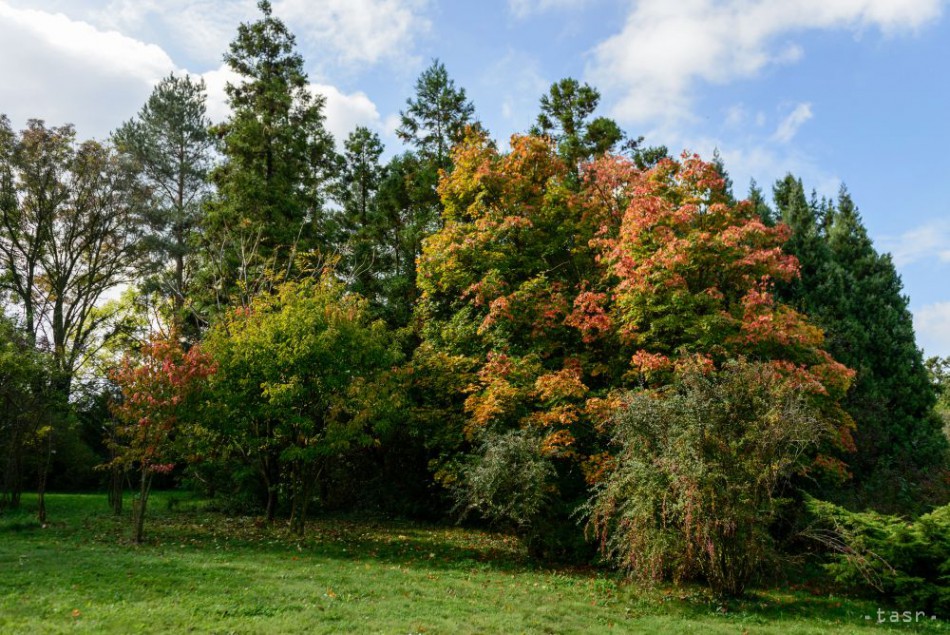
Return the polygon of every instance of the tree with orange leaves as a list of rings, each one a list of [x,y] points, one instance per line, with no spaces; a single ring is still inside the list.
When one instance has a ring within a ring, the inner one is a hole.
[[[850,383],[851,373],[822,350],[823,334],[801,314],[775,300],[773,284],[799,275],[797,260],[781,251],[789,233],[786,226],[766,227],[748,202],[733,203],[717,166],[686,154],[679,160],[665,159],[645,171],[627,158],[607,155],[586,166],[579,186],[546,138],[513,136],[509,153],[501,153],[483,136],[474,134],[456,148],[454,171],[443,178],[440,189],[445,210],[444,228],[428,239],[418,267],[422,297],[418,309],[425,339],[439,349],[473,359],[479,368],[466,393],[467,437],[474,441],[487,434],[522,428],[540,437],[539,451],[576,476],[579,462],[589,482],[595,482],[609,465],[606,424],[627,390],[663,386],[685,371],[714,370],[733,358],[768,364],[794,386],[807,392],[840,433],[828,442],[845,451],[850,444],[849,420],[836,404]],[[841,460],[824,457],[820,462],[842,472]]]

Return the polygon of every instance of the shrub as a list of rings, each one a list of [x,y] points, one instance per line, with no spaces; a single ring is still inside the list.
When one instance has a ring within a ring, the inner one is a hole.
[[[523,533],[529,532],[541,516],[551,493],[555,470],[549,459],[542,456],[540,439],[525,431],[513,431],[503,434],[486,434],[480,450],[462,470],[462,477],[456,489],[458,505],[464,515],[473,511],[495,524]]]
[[[726,363],[719,372],[686,371],[671,387],[661,391],[643,391],[630,395],[613,420],[613,444],[618,448],[611,467],[585,507],[589,517],[588,530],[598,539],[603,554],[638,578],[648,580],[704,577],[718,595],[738,595],[776,555],[770,529],[784,501],[778,495],[781,487],[795,471],[809,463],[809,453],[830,430],[808,403],[808,398],[770,365],[735,361]]]
[[[805,535],[816,540],[832,552],[832,561],[825,565],[836,581],[858,591],[873,591],[879,596],[891,599],[908,609],[938,612],[943,618],[950,616],[950,505],[943,506],[911,522],[900,517],[870,512],[852,512],[830,503],[808,497],[806,507],[812,522]]]

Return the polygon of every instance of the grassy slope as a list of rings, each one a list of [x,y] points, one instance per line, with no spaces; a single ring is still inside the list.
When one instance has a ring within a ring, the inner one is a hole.
[[[227,519],[186,501],[170,510],[167,496],[154,496],[146,529],[149,543],[140,547],[128,544],[128,520],[112,518],[103,496],[55,495],[49,498],[51,526],[41,529],[30,514],[33,499],[26,499],[23,511],[0,516],[0,633],[112,632],[317,633],[325,632],[444,633],[567,633],[571,632],[774,633],[880,632],[888,628],[863,619],[877,610],[873,604],[785,591],[768,591],[722,608],[704,598],[699,589],[640,589],[599,572],[540,568],[528,562],[513,539],[476,531],[402,523],[331,519],[312,522],[305,540],[292,539],[283,528],[257,527],[253,519]],[[947,632],[947,624],[926,624],[927,631]],[[894,630],[917,630],[903,625]]]

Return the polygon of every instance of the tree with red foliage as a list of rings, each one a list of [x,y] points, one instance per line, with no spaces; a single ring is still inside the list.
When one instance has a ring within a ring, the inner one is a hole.
[[[196,345],[185,352],[173,335],[156,337],[143,346],[138,357],[126,356],[110,376],[121,391],[121,399],[113,404],[113,412],[119,421],[112,444],[115,457],[110,466],[137,469],[139,476],[139,494],[133,506],[133,538],[136,543],[142,543],[146,508],[154,474],[170,474],[179,456],[178,445],[182,431],[194,413],[201,382],[215,371],[210,359]]]
[[[453,170],[439,184],[445,212],[443,229],[427,239],[419,265],[421,300],[417,310],[425,339],[436,348],[472,359],[478,368],[475,381],[467,388],[467,438],[474,440],[490,433],[522,428],[540,436],[539,450],[551,458],[580,463],[589,482],[595,482],[609,463],[606,425],[627,390],[668,385],[679,374],[696,369],[716,370],[733,358],[768,364],[795,386],[807,392],[838,434],[828,436],[829,456],[849,450],[851,421],[837,405],[853,374],[823,351],[823,332],[773,296],[773,283],[798,276],[798,261],[781,250],[789,234],[786,226],[766,227],[749,202],[734,203],[716,166],[693,156],[662,160],[645,171],[627,158],[608,155],[586,166],[578,184],[547,139],[513,136],[509,153],[501,153],[484,135],[474,134],[456,147]],[[839,458],[820,457],[819,464],[844,472]]]

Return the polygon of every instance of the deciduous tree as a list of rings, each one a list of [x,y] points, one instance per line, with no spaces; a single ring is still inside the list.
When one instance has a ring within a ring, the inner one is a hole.
[[[24,131],[15,135],[4,119],[0,123],[0,140],[7,144],[0,154],[0,186],[4,187],[0,209],[0,255],[3,267],[2,283],[23,310],[26,326],[36,341],[47,340],[61,378],[64,394],[68,394],[74,373],[94,349],[96,329],[111,317],[95,310],[105,292],[132,279],[138,263],[140,219],[145,197],[133,166],[115,150],[91,140],[77,145],[72,126],[48,129],[41,121],[31,120]]]
[[[111,464],[138,471],[139,481],[138,497],[133,504],[133,540],[141,544],[144,534],[144,522],[152,481],[154,474],[168,474],[182,458],[180,446],[189,421],[194,419],[198,408],[195,399],[204,380],[215,371],[210,359],[197,344],[186,351],[181,347],[176,335],[166,337],[158,336],[143,346],[138,356],[126,356],[121,364],[112,374],[112,379],[121,391],[121,399],[113,405],[113,412],[122,424],[117,428],[113,441],[115,457]]]
[[[373,417],[387,394],[374,382],[399,359],[395,344],[381,321],[371,321],[366,300],[345,291],[329,272],[319,279],[305,278],[298,282],[286,282],[277,287],[274,294],[259,295],[247,309],[236,309],[212,329],[208,347],[220,367],[213,383],[221,395],[222,427],[219,431],[259,473],[267,493],[267,515],[272,520],[276,514],[279,488],[287,486],[291,500],[291,527],[297,533],[302,533],[314,487],[324,478],[329,462],[349,449],[372,443]]]

